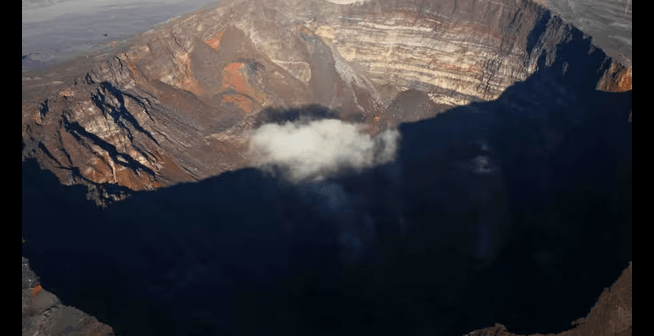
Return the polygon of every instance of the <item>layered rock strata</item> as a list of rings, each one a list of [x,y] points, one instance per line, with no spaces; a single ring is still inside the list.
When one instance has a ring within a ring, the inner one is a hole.
[[[26,74],[23,78],[23,158],[36,157],[43,167],[56,173],[64,184],[81,183],[96,191],[94,197],[100,201],[119,199],[131,191],[157,188],[185,181],[198,180],[247,165],[248,159],[244,151],[254,116],[266,107],[293,107],[316,104],[340,111],[342,119],[384,127],[430,117],[449,107],[496,99],[507,87],[526,78],[541,66],[551,64],[557,56],[557,45],[569,39],[574,29],[535,3],[515,0],[435,2],[375,1],[352,4],[302,0],[298,1],[227,1],[210,8],[172,20],[135,38],[118,54],[98,57],[99,62],[90,72],[69,65],[77,75],[56,68],[44,74]],[[422,112],[410,113],[393,108],[395,100],[404,98],[408,92],[417,92],[429,98]],[[53,82],[52,72],[61,73]]]

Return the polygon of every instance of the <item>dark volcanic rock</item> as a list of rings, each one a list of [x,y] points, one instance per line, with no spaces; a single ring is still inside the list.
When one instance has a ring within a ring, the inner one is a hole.
[[[42,288],[37,277],[30,268],[28,260],[22,257],[22,280],[23,284],[22,293],[22,335],[73,335],[80,336],[85,335],[110,336],[114,335],[112,328],[100,322],[95,318],[73,307],[63,305],[59,299],[53,294]]]

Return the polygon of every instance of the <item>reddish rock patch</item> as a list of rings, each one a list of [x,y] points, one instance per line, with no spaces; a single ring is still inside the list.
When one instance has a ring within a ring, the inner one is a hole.
[[[223,36],[223,32],[218,32],[215,37],[204,41],[209,46],[217,51],[219,51],[220,42]]]
[[[43,286],[39,285],[35,287],[34,287],[30,293],[30,297],[34,297],[40,293],[42,289],[42,287]]]
[[[244,74],[239,70],[243,68],[244,64],[237,62],[233,62],[228,65],[223,69],[222,73],[223,77],[223,81],[222,86],[223,90],[229,90],[231,89],[239,93],[247,94],[250,90],[249,86],[246,81]]]
[[[222,104],[232,104],[236,106],[247,113],[251,113],[253,108],[251,99],[241,94],[225,94],[222,98]]]
[[[250,85],[248,75],[245,71],[245,63],[233,62],[223,68],[222,73],[222,82],[221,89],[222,93],[221,104],[222,106],[231,105],[235,106],[247,113],[251,113],[256,110],[256,106],[260,104],[264,99],[261,92],[257,88]]]
[[[613,92],[622,92],[632,90],[632,66],[623,66],[621,63],[613,62],[610,67],[605,73],[598,83],[597,87],[599,90]]]

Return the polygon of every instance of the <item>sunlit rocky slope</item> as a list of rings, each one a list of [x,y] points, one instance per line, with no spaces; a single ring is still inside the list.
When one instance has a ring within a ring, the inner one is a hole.
[[[497,99],[506,88],[563,57],[558,51],[562,44],[579,43],[588,38],[539,5],[529,1],[374,1],[352,4],[304,1],[222,1],[213,8],[181,17],[136,37],[117,54],[100,56],[84,70],[78,61],[60,66],[61,77],[51,76],[53,71],[23,75],[23,157],[37,158],[41,166],[54,172],[64,184],[86,184],[100,203],[137,190],[149,190],[185,181],[199,180],[248,165],[246,144],[255,116],[265,108],[297,107],[316,104],[338,111],[341,119],[368,123],[379,129],[431,117],[448,108]],[[598,87],[616,90],[630,89],[630,70],[626,80],[624,68],[608,57],[596,64],[598,74],[605,74]],[[586,49],[571,57],[580,57],[593,51],[592,44]]]

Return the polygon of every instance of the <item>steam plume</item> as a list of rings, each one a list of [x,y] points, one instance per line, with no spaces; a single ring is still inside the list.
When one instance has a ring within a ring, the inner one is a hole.
[[[395,158],[400,134],[398,130],[386,130],[373,137],[362,132],[362,125],[348,123],[335,119],[323,119],[304,123],[266,124],[260,127],[251,138],[250,147],[250,153],[254,159],[254,166],[271,172],[281,170],[288,179],[295,182],[307,179],[333,174],[344,168],[355,169],[361,169],[371,167],[391,161]]]

